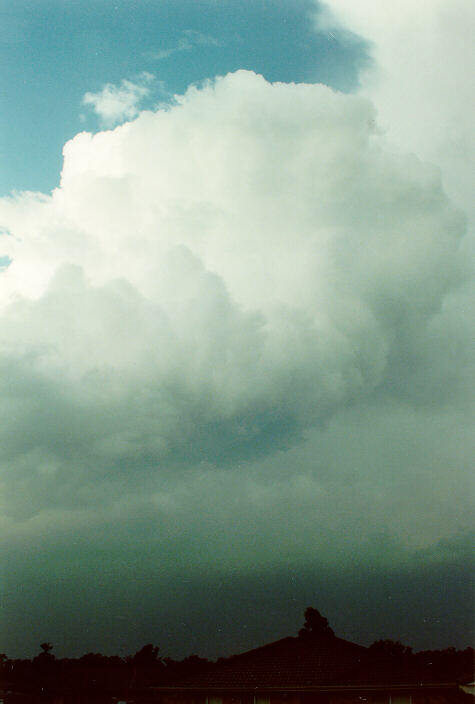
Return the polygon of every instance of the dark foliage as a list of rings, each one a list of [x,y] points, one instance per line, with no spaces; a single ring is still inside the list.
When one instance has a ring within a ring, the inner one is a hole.
[[[408,658],[413,654],[412,647],[404,645],[398,641],[388,640],[377,640],[369,648],[370,652],[375,655],[380,655],[399,659],[404,658]]]
[[[299,637],[328,638],[334,637],[334,632],[329,625],[327,619],[321,615],[319,611],[312,607],[308,607],[304,613],[305,620],[303,628],[299,632]]]
[[[87,702],[112,702],[114,697],[120,699],[135,699],[151,685],[159,685],[197,675],[213,667],[214,663],[193,654],[180,661],[160,656],[159,648],[150,643],[145,645],[133,655],[125,657],[111,656],[90,652],[79,658],[57,658],[52,654],[53,647],[51,643],[45,642],[40,645],[40,653],[31,659],[9,659],[5,653],[0,654],[0,695],[7,691],[14,692],[5,698],[5,702],[53,701],[57,694],[80,696]],[[414,653],[412,648],[394,640],[380,640],[373,643],[368,650],[375,660],[419,673],[422,679],[429,681],[463,682],[471,678],[474,664],[474,648],[423,651]],[[314,608],[310,607],[305,610],[305,623],[299,634],[299,638],[312,638],[327,639],[336,637],[325,618]]]

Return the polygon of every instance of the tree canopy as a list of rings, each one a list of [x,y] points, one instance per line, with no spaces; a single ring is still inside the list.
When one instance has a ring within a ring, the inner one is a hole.
[[[333,629],[330,627],[326,618],[322,616],[318,610],[312,607],[308,607],[304,613],[305,620],[303,628],[299,632],[299,637],[307,637],[330,638],[335,636]]]

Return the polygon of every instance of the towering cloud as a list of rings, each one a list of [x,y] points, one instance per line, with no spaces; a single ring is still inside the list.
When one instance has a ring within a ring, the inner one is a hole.
[[[170,107],[146,113],[110,131],[80,134],[65,145],[61,185],[49,196],[27,192],[1,201],[2,244],[2,267],[0,447],[3,534],[16,549],[42,539],[54,555],[52,573],[94,574],[83,541],[100,539],[117,556],[122,550],[136,556],[146,534],[149,556],[138,570],[157,563],[168,574],[175,573],[178,554],[188,570],[207,568],[252,570],[256,560],[280,569],[282,562],[309,566],[359,560],[378,564],[455,536],[466,529],[469,440],[461,425],[457,434],[462,443],[448,451],[445,441],[464,414],[467,401],[463,379],[468,356],[464,311],[454,305],[471,272],[462,248],[467,216],[446,195],[438,168],[390,145],[369,98],[339,94],[321,85],[271,84],[252,72],[241,71],[190,89]],[[451,462],[461,482],[447,491],[446,462]],[[62,553],[62,541],[79,546],[76,561]],[[251,524],[254,535],[251,546],[243,547]]]
[[[458,250],[465,222],[443,193],[437,172],[412,156],[391,158],[381,146],[371,105],[363,99],[336,94],[322,86],[269,84],[250,72],[241,72],[191,90],[171,109],[147,114],[108,133],[81,134],[66,145],[61,185],[50,198],[27,194],[2,204],[12,265],[1,275],[6,295],[2,315],[4,376],[7,385],[2,426],[4,452],[20,474],[33,474],[38,484],[45,477],[83,474],[85,483],[105,470],[114,474],[122,466],[154,472],[166,472],[169,464],[206,461],[222,464],[235,457],[250,457],[294,444],[304,429],[325,422],[337,408],[372,393],[394,372],[401,358],[416,361],[431,321],[448,292],[463,281],[464,266]]]

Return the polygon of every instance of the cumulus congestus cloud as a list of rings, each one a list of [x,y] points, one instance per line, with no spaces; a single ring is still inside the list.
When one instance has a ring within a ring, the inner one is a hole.
[[[70,506],[153,487],[156,480],[202,463],[221,468],[297,446],[307,429],[322,427],[332,416],[377,393],[390,381],[400,390],[415,368],[423,368],[434,333],[434,322],[447,296],[465,281],[467,269],[459,248],[466,220],[443,193],[438,172],[415,157],[390,155],[376,130],[373,108],[365,98],[341,95],[321,85],[270,84],[254,73],[241,71],[199,87],[193,87],[170,108],[143,114],[113,131],[79,134],[65,146],[61,186],[49,197],[26,193],[1,202],[5,254],[13,260],[0,275],[4,292],[1,313],[2,345],[1,461],[4,469],[5,511],[25,518],[52,504]],[[431,366],[445,366],[431,351]]]

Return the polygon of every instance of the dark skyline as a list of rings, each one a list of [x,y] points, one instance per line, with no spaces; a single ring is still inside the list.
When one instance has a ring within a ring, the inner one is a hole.
[[[377,574],[374,570],[338,572],[325,570],[319,573],[305,572],[291,573],[287,571],[258,573],[253,576],[221,575],[212,586],[209,573],[172,584],[148,577],[145,587],[129,579],[107,590],[107,607],[98,577],[88,579],[85,589],[74,589],[71,583],[54,586],[55,603],[28,576],[29,586],[18,598],[18,606],[5,621],[4,639],[9,657],[32,656],[38,653],[43,634],[53,646],[57,657],[78,657],[89,651],[122,656],[134,653],[148,641],[160,646],[160,655],[181,658],[194,654],[212,659],[247,650],[289,635],[296,635],[302,624],[302,610],[310,600],[320,603],[337,636],[366,646],[377,640],[398,640],[416,651],[454,647],[463,649],[473,643],[473,573],[467,566],[453,561],[446,565],[431,567],[421,571],[416,568]]]

